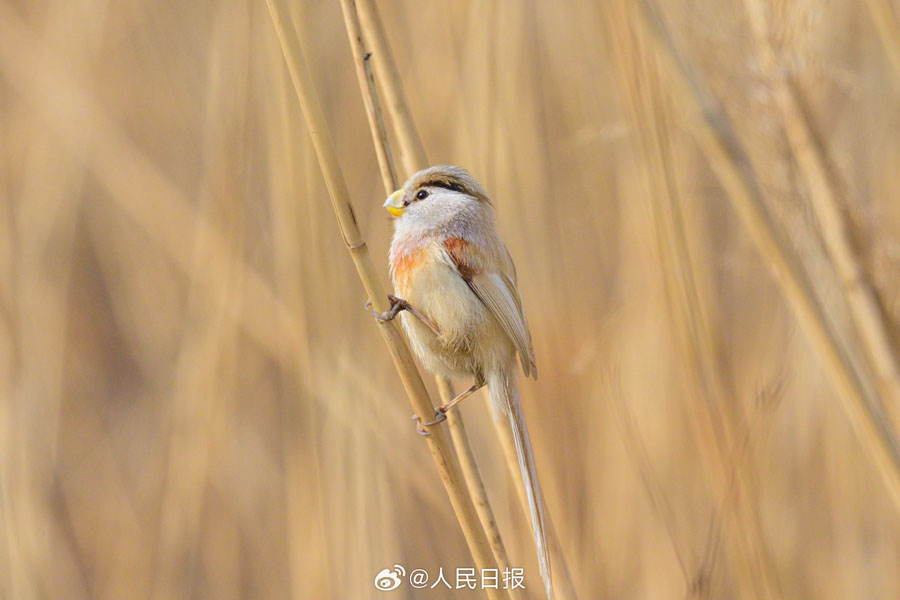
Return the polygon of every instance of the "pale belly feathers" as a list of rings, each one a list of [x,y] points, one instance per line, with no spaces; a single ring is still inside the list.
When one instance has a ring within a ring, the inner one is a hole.
[[[513,345],[499,324],[451,264],[446,261],[438,242],[404,255],[395,266],[393,277],[396,294],[407,301],[434,322],[441,332],[440,337],[408,311],[401,313],[401,322],[414,352],[428,370],[449,377],[482,377],[495,364],[503,364],[515,351]]]

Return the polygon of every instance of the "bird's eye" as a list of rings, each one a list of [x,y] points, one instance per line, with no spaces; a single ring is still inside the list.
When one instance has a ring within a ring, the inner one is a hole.
[[[423,200],[428,197],[429,193],[429,192],[425,190],[421,190],[417,192],[416,197],[417,200]]]

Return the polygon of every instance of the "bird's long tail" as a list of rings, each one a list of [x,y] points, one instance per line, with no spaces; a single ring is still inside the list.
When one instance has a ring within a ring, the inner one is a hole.
[[[548,600],[553,599],[549,552],[546,540],[542,491],[538,478],[530,439],[516,385],[515,377],[498,373],[487,375],[487,380],[494,418],[499,421],[503,415],[507,415],[513,433],[518,461],[524,486],[527,496],[541,576],[547,592]]]

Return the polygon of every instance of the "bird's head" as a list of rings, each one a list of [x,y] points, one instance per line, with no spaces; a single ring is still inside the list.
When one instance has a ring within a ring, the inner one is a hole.
[[[450,221],[461,216],[469,215],[473,217],[480,216],[490,212],[491,203],[485,191],[465,169],[453,166],[435,166],[420,171],[409,178],[402,188],[392,193],[383,204],[384,208],[401,222],[419,228],[433,228],[445,225]]]

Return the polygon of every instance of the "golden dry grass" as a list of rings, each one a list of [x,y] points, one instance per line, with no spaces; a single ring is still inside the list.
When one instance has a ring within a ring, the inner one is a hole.
[[[493,195],[503,236],[516,260],[542,377],[521,387],[547,501],[580,598],[896,598],[900,593],[900,516],[885,484],[898,417],[896,375],[900,297],[900,170],[896,15],[885,2],[658,1],[675,45],[724,111],[747,165],[729,166],[729,152],[711,152],[717,130],[695,114],[699,98],[682,85],[633,2],[379,2],[416,127],[432,162],[465,165]],[[265,1],[143,3],[96,0],[0,1],[0,598],[370,598],[376,572],[394,564],[435,571],[475,566],[424,442],[409,420],[410,406],[371,316],[361,308],[366,296],[344,247]],[[383,187],[338,2],[290,2],[361,230],[383,282],[391,227],[382,209]],[[529,529],[481,394],[462,404],[467,430],[511,563],[525,568],[530,597],[541,590]],[[771,223],[827,335],[817,337],[785,280],[771,277],[776,261],[734,206],[748,172]],[[393,148],[401,178],[418,160]],[[422,597],[484,597],[435,591]],[[847,414],[872,419],[856,429]]]

